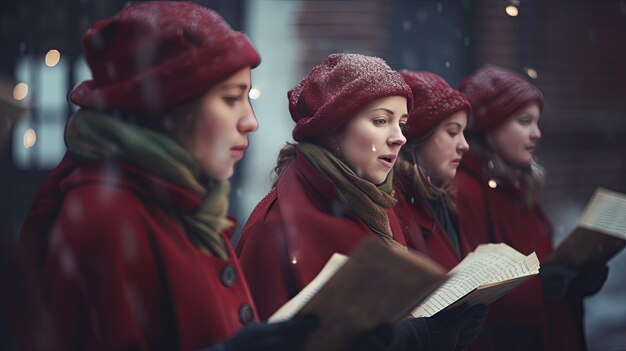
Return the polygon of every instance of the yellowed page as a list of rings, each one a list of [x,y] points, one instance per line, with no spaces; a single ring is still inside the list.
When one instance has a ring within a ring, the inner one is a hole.
[[[416,317],[428,317],[435,314],[467,296],[481,286],[517,279],[538,273],[539,263],[535,253],[525,256],[503,243],[480,245],[475,251],[470,254],[450,272],[450,279],[445,283],[411,314]]]
[[[546,263],[557,262],[564,262],[575,267],[579,267],[595,263],[606,262],[626,247],[626,195],[601,188],[598,188],[587,205],[578,223],[570,233],[545,261]]]
[[[294,315],[317,315],[320,320],[320,328],[311,335],[306,351],[344,351],[354,337],[383,323],[391,323],[406,316],[448,278],[444,269],[429,258],[419,253],[392,248],[376,238],[371,238],[360,244],[350,255],[343,265],[336,270],[336,264],[331,264],[330,270],[319,275],[320,279],[314,279],[312,287],[307,287],[275,315],[270,319],[277,321]]]
[[[282,306],[268,319],[268,322],[277,322],[289,319],[302,309],[307,303],[345,263],[348,259],[347,256],[335,253],[329,260],[319,274],[303,289],[297,295]]]
[[[589,229],[599,231],[626,240],[626,195],[601,188],[597,189],[582,215],[578,225]]]

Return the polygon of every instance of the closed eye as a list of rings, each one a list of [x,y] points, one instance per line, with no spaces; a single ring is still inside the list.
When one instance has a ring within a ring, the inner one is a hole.
[[[230,106],[234,106],[237,102],[243,98],[243,94],[242,96],[224,96],[223,99],[227,105],[228,104]]]

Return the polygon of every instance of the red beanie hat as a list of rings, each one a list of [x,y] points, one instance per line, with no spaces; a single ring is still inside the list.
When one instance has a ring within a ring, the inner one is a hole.
[[[311,72],[294,88],[288,92],[290,113],[296,125],[293,131],[293,138],[297,141],[308,141],[319,140],[329,136],[351,118],[366,104],[377,99],[392,96],[401,96],[406,98],[409,112],[412,107],[412,97],[410,89],[398,72],[392,70],[381,58],[352,54],[331,54],[320,64],[313,68]]]
[[[472,119],[471,130],[478,132],[487,132],[492,130],[507,119],[510,115],[530,102],[536,102],[542,110],[543,104],[543,95],[539,89],[514,71],[493,65],[485,65],[461,82],[459,89],[466,97],[472,106]]]
[[[459,111],[464,110],[470,113],[471,107],[466,98],[459,92],[450,87],[448,83],[441,77],[434,73],[423,71],[418,72],[405,70],[399,72],[412,90],[414,101],[414,107],[407,122],[408,127],[404,134],[408,141],[415,137],[423,135],[436,126],[445,119],[451,115]]]
[[[164,2],[157,1],[129,5],[111,18],[94,23],[83,36],[85,55],[94,80],[83,81],[69,93],[69,100],[83,108],[105,111],[113,110],[145,116],[155,115],[198,95],[247,66],[254,68],[260,63],[260,57],[245,35],[235,31],[216,13],[195,3],[185,2]]]

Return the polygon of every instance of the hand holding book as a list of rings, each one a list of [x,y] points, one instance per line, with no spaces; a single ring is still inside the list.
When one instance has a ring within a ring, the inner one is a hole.
[[[598,188],[587,205],[580,219],[572,231],[545,261],[547,263],[555,263],[560,262],[568,264],[573,267],[582,267],[588,265],[606,262],[622,250],[626,243],[626,195],[601,188]]]
[[[449,273],[450,279],[445,283],[411,314],[416,317],[427,317],[435,315],[441,311],[466,304],[471,306],[481,304],[488,305],[529,279],[539,273],[539,262],[535,253],[525,256],[502,242],[497,244],[485,244],[478,246],[476,250],[469,254],[454,268]]]

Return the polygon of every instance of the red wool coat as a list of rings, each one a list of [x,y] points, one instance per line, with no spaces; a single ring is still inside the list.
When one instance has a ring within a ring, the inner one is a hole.
[[[43,186],[23,228],[20,245],[29,252],[38,254],[44,276],[48,301],[54,311],[55,321],[61,328],[61,350],[196,350],[228,338],[245,324],[256,319],[256,313],[244,278],[228,239],[223,235],[233,258],[224,260],[201,252],[188,238],[172,213],[192,211],[202,199],[173,183],[128,165],[98,162],[77,166],[68,155]]]
[[[481,243],[494,242],[504,242],[525,255],[535,251],[541,263],[552,251],[552,227],[540,206],[528,208],[524,205],[525,192],[505,179],[497,179],[496,189],[488,186],[490,178],[478,157],[470,151],[464,157],[455,180],[458,189],[457,206],[461,230],[472,249]],[[576,350],[580,348],[579,338],[582,333],[582,319],[580,302],[544,303],[540,277],[535,277],[491,305],[487,319],[478,341],[483,350],[541,350]]]
[[[261,319],[266,319],[282,305],[309,283],[321,270],[332,254],[336,252],[347,255],[355,248],[360,241],[374,235],[367,225],[337,201],[334,183],[324,176],[300,153],[296,151],[296,157],[284,171],[276,187],[259,203],[250,216],[243,230],[237,249],[242,268],[247,277]],[[405,245],[400,226],[392,212],[387,211],[390,215],[390,224],[394,239],[400,244]]]
[[[428,207],[421,196],[411,184],[409,180],[397,176],[394,179],[394,186],[398,200],[398,204],[393,209],[397,217],[401,224],[408,247],[424,253],[448,270],[454,268],[470,250],[469,246],[459,227],[457,231],[461,253],[457,252],[444,228]]]

